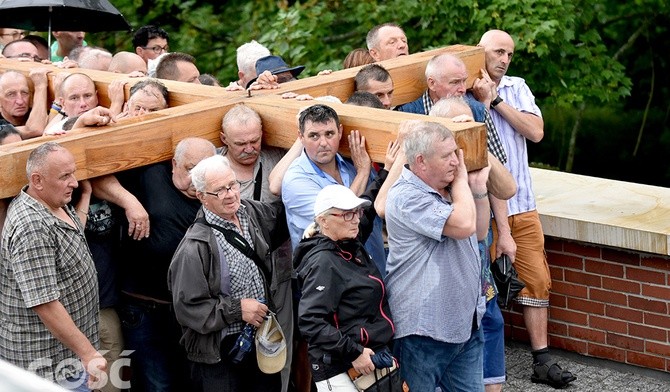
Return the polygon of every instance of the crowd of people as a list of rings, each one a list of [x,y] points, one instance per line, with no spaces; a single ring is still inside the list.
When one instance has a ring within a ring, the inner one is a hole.
[[[381,62],[410,53],[402,26],[387,22],[369,31],[365,48],[354,49],[344,61],[344,67],[360,66],[348,104],[484,123],[487,131],[488,166],[468,173],[451,130],[428,119],[403,122],[382,163],[374,164],[366,150],[366,139],[356,130],[346,136],[352,157],[346,159],[338,151],[344,131],[330,97],[297,96],[311,102],[299,113],[295,143],[288,151],[260,144],[264,130],[260,114],[244,104],[235,105],[221,118],[221,148],[201,138],[185,138],[176,146],[172,160],[79,182],[73,154],[53,140],[33,149],[26,164],[28,183],[14,199],[0,202],[0,358],[75,390],[129,391],[357,391],[354,377],[373,377],[382,369],[396,369],[411,391],[501,391],[505,382],[504,324],[489,266],[493,258],[508,255],[526,286],[517,297],[532,346],[532,381],[562,389],[577,378],[550,355],[547,334],[550,276],[528,168],[527,141],[538,142],[543,138],[543,117],[524,79],[506,75],[516,46],[511,35],[498,29],[482,34],[486,66],[468,91],[466,66],[456,55],[439,54],[426,63],[426,91],[414,101],[393,106],[394,82]],[[299,76],[304,66],[290,66],[255,40],[237,48],[238,79],[223,87],[212,75],[201,75],[191,54],[169,51],[169,33],[156,26],[143,26],[134,33],[132,51],[113,54],[85,42],[85,32],[54,32],[55,43],[49,48],[43,40],[18,29],[0,28],[1,56],[18,61],[34,61],[70,69],[54,77],[54,101],[48,103],[48,67],[35,67],[28,76],[10,69],[0,75],[0,144],[65,133],[74,128],[106,125],[169,107],[168,90],[160,79],[215,85],[230,91],[274,88]],[[108,85],[109,107],[101,107],[94,80],[77,69],[93,69],[126,74]],[[132,84],[126,101],[123,86]]]

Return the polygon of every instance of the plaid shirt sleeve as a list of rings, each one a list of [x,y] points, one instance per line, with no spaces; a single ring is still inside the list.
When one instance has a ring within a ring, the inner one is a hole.
[[[490,152],[503,164],[507,164],[507,155],[495,125],[491,118],[489,110],[485,108],[485,122],[487,133],[487,147]]]

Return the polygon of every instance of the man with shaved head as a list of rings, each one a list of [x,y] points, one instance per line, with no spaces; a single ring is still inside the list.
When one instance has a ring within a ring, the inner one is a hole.
[[[482,77],[475,82],[473,92],[479,101],[491,108],[491,115],[510,158],[506,165],[516,180],[518,188],[516,195],[506,202],[492,200],[492,208],[495,214],[496,234],[492,252],[497,257],[504,253],[512,259],[520,277],[526,285],[516,300],[523,308],[524,321],[530,338],[533,358],[533,373],[531,381],[548,384],[556,388],[563,388],[576,379],[572,373],[564,369],[549,355],[547,331],[549,296],[551,278],[544,249],[544,237],[535,202],[529,169],[526,139],[538,143],[544,136],[542,116],[531,91],[523,79],[506,75],[515,49],[514,39],[507,33],[500,30],[490,30],[482,36],[479,45],[485,48],[486,70],[482,70]]]
[[[121,51],[114,55],[109,66],[108,71],[117,73],[126,74],[130,76],[145,76],[147,73],[147,65],[141,56],[131,52]]]

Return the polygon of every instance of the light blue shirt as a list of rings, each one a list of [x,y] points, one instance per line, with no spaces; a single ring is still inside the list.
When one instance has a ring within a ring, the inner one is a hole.
[[[526,138],[515,130],[494,108],[490,113],[492,119],[497,129],[508,156],[508,161],[505,165],[510,171],[517,184],[517,192],[508,202],[508,212],[510,216],[525,212],[536,210],[535,198],[532,187],[532,181],[529,170],[527,144]],[[541,111],[535,103],[534,96],[523,79],[518,77],[503,76],[497,90],[504,102],[522,112],[527,112],[542,117]]]
[[[327,185],[339,184],[333,177],[323,171],[309,159],[304,149],[301,155],[289,166],[282,182],[282,200],[286,208],[286,216],[293,249],[298,245],[307,226],[314,221],[314,202],[319,191]],[[381,230],[382,224],[381,219],[375,218],[373,231],[364,246],[384,276],[383,267],[386,261]],[[343,159],[340,155],[336,154],[337,165],[344,186],[350,187],[356,174],[356,170],[353,164]]]
[[[482,294],[481,279],[481,264],[477,240],[474,234],[466,239],[458,240],[442,235],[443,229],[454,207],[438,193],[405,167],[399,179],[389,191],[386,206],[386,221],[390,253],[387,262],[387,275],[385,279],[391,311],[396,328],[394,338],[412,335],[425,336],[441,342],[462,343],[470,339],[475,312],[479,323],[485,311],[485,298]]]

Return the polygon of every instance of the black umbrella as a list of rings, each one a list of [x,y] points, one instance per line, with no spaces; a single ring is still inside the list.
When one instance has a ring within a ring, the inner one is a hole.
[[[77,31],[92,32],[130,30],[130,26],[121,13],[108,0],[1,0],[0,5],[0,26],[18,28],[31,31],[47,31],[50,39],[51,31]]]

